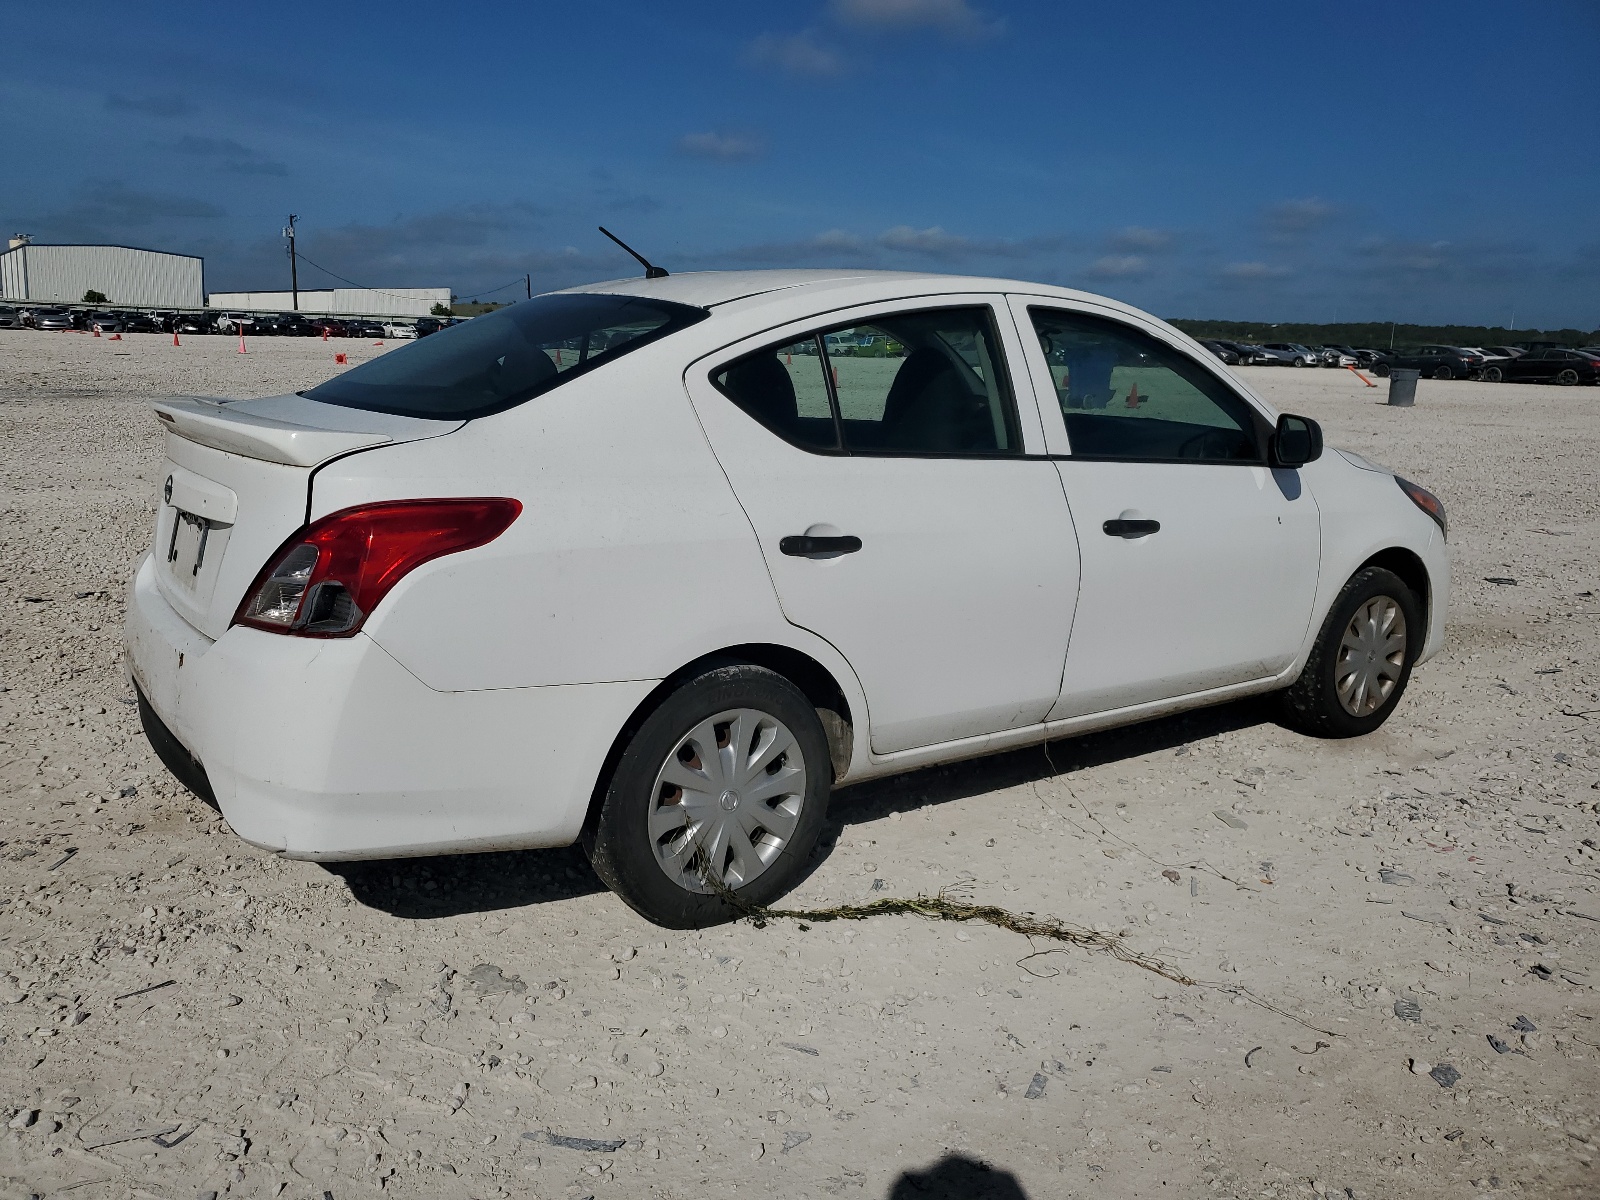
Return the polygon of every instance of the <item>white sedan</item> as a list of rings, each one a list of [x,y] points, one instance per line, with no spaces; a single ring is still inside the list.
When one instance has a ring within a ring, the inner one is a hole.
[[[145,727],[162,760],[249,841],[294,858],[337,860],[584,843],[599,876],[642,915],[668,926],[698,927],[733,915],[722,890],[767,903],[797,881],[818,837],[833,787],[1260,693],[1277,692],[1285,721],[1312,734],[1347,737],[1375,730],[1397,707],[1412,669],[1441,645],[1449,580],[1445,513],[1433,494],[1353,454],[1324,448],[1315,422],[1275,412],[1193,340],[1147,314],[1090,294],[1014,281],[871,272],[784,271],[698,274],[611,282],[533,298],[402,347],[300,394],[245,401],[178,399],[155,406],[167,440],[153,546],[131,582],[125,645]]]

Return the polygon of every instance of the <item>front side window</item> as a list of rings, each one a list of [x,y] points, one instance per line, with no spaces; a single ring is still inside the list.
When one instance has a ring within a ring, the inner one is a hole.
[[[793,444],[812,450],[838,450],[853,454],[1005,455],[1021,453],[1013,400],[990,310],[982,306],[930,310],[875,318],[872,322],[822,331],[799,342],[747,355],[713,375],[714,384],[744,411]]]
[[[637,348],[708,317],[705,309],[639,297],[593,294],[553,294],[533,298],[441,330],[359,366],[302,394],[311,399],[346,407],[425,418],[459,420],[482,416],[512,407]]]
[[[1029,308],[1030,316],[1049,367],[1074,457],[1111,460],[1241,462],[1264,462],[1265,423],[1247,403],[1196,361],[1142,332],[1116,321],[1061,310]]]

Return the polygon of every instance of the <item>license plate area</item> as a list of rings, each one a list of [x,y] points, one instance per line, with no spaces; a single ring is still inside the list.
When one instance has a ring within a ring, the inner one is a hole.
[[[207,518],[174,507],[170,507],[169,520],[171,529],[166,550],[167,575],[175,582],[189,590],[193,591],[203,571],[215,524]]]

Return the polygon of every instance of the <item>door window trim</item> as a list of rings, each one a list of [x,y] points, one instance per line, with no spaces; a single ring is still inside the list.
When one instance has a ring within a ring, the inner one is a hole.
[[[1006,344],[1006,332],[1000,321],[1005,296],[983,293],[914,298],[920,302],[907,307],[912,297],[893,302],[897,307],[881,311],[875,304],[870,311],[851,318],[839,318],[821,327],[810,324],[830,314],[816,314],[805,320],[802,332],[751,346],[742,342],[740,352],[726,359],[719,354],[705,376],[714,393],[744,412],[741,406],[717,383],[717,377],[746,356],[777,350],[811,339],[816,345],[834,426],[836,446],[830,447],[803,445],[758,420],[762,427],[788,445],[807,454],[836,457],[1004,461],[1039,461],[1055,456],[1027,451],[1028,430],[1024,426],[1011,359],[1016,351]],[[850,449],[845,445],[843,424],[832,372],[828,367],[826,336],[834,331],[894,318],[949,309],[980,309],[986,310],[996,363],[996,382],[1000,387],[1008,435],[1014,442],[1016,449],[972,452],[907,450]],[[1022,377],[1032,383],[1024,362]]]
[[[1110,309],[1076,303],[1071,300],[1028,293],[1009,293],[1007,297],[1023,348],[1025,364],[1033,379],[1048,452],[1040,456],[1058,462],[1097,462],[1184,466],[1222,466],[1263,468],[1269,466],[1268,440],[1276,424],[1259,400],[1244,391],[1205,360],[1211,355],[1200,356],[1129,314]],[[1099,320],[1125,327],[1133,333],[1143,335],[1204,370],[1231,395],[1243,403],[1254,421],[1259,456],[1251,459],[1158,459],[1146,457],[1081,456],[1071,452],[1071,441],[1058,400],[1055,385],[1032,322],[1032,310],[1037,309]],[[1055,449],[1055,445],[1067,447],[1065,452]]]

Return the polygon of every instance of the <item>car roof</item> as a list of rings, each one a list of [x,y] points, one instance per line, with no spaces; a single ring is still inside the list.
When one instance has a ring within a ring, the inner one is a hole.
[[[1148,318],[1149,314],[1107,297],[1052,285],[1002,278],[899,271],[831,269],[773,269],[767,270],[688,272],[652,279],[637,277],[599,282],[565,289],[565,293],[607,294],[646,297],[716,309],[723,306],[740,311],[780,301],[795,301],[800,308],[813,301],[828,298],[822,309],[915,296],[972,293],[1019,293],[1058,297],[1091,304],[1131,316]]]

